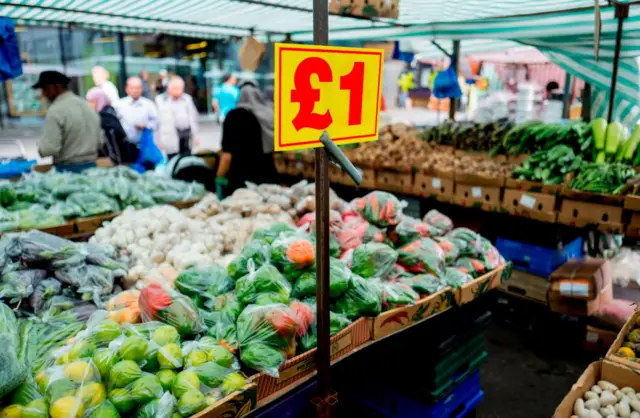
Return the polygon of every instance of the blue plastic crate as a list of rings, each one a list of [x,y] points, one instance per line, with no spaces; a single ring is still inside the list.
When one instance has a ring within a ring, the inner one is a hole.
[[[434,404],[430,405],[413,398],[386,388],[367,388],[367,393],[356,393],[355,398],[366,410],[371,411],[371,416],[376,416],[388,418],[460,418],[464,417],[476,408],[484,398],[484,394],[480,386],[480,372],[476,371],[462,382],[447,396]]]
[[[496,247],[502,256],[507,260],[512,262],[514,268],[536,275],[544,277],[548,277],[556,268],[572,258],[582,258],[583,254],[583,240],[581,236],[560,249],[547,248],[523,242],[498,237],[496,243]]]

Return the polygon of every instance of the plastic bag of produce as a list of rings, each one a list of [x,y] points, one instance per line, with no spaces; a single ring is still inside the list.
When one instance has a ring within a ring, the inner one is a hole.
[[[278,369],[285,363],[286,359],[295,355],[295,339],[297,328],[294,314],[287,305],[279,304],[261,306],[251,305],[244,309],[237,320],[237,332],[240,348],[240,358],[245,366],[261,371],[273,377],[279,377]]]
[[[291,302],[289,306],[292,311],[297,324],[296,331],[296,335],[298,338],[301,337],[307,333],[312,325],[315,324],[316,318],[315,307],[305,302],[295,300]]]
[[[276,222],[268,228],[262,228],[255,231],[252,237],[253,240],[260,240],[270,245],[279,237],[281,233],[295,233],[295,228],[287,223],[281,222]]]
[[[17,240],[21,251],[20,255],[23,261],[27,263],[36,262],[58,261],[65,260],[82,255],[81,247],[77,245],[73,242],[59,237],[36,230],[32,230],[18,235]]]
[[[17,350],[19,342],[17,323],[15,316],[11,310],[5,305],[0,302],[0,346],[3,350],[0,350],[0,399],[7,395],[16,388],[22,384],[27,376],[27,369],[23,362],[19,361],[17,354]]]
[[[44,311],[40,314],[44,318],[51,317],[63,312],[71,314],[75,318],[80,321],[85,321],[96,312],[97,308],[94,302],[91,302],[77,299],[75,294],[68,288],[63,288],[61,295],[57,295],[52,297],[45,302]]]
[[[448,265],[453,263],[458,257],[460,252],[454,241],[446,237],[437,237],[433,239],[438,243],[438,244],[443,251],[445,255],[445,263]]]
[[[357,218],[345,222],[337,233],[336,237],[341,249],[344,250],[354,249],[363,244],[371,242],[385,242],[386,236],[382,230],[372,225],[362,218]]]
[[[438,230],[442,232],[442,234],[447,233],[453,229],[454,225],[450,218],[445,215],[434,209],[430,210],[424,217],[422,221],[434,227]]]
[[[202,331],[202,327],[198,311],[191,300],[186,296],[179,293],[167,287],[153,282],[140,292],[139,303],[142,321],[148,321],[157,320],[166,323],[175,327],[181,335],[185,336],[196,334]]]
[[[464,269],[460,268],[448,267],[445,271],[443,279],[446,284],[454,289],[459,289],[459,288],[473,280],[473,277],[465,272]]]
[[[76,192],[67,197],[66,202],[80,207],[83,217],[87,217],[110,213],[119,212],[120,208],[117,202],[113,199],[101,193],[93,192]]]
[[[459,271],[470,275],[471,277],[476,278],[482,275],[486,272],[486,268],[483,262],[477,259],[468,257],[462,257],[455,261],[455,265]]]
[[[398,258],[398,253],[393,249],[385,244],[377,243],[368,243],[355,248],[352,255],[351,268],[352,272],[364,278],[377,277],[381,278],[386,276],[394,269],[394,264]]]
[[[298,338],[297,354],[301,354],[310,350],[317,346],[317,326],[315,322],[309,326],[308,332]],[[330,335],[334,335],[341,331],[351,324],[351,322],[346,315],[337,313],[330,311]],[[303,302],[310,307],[315,305],[315,300],[308,299]],[[314,316],[315,314],[315,307],[314,309]]]
[[[35,287],[33,293],[29,297],[29,305],[35,314],[39,314],[44,308],[46,302],[54,296],[60,294],[62,288],[61,284],[58,280],[50,279],[41,280]]]
[[[257,240],[253,240],[243,247],[241,253],[229,264],[228,269],[229,276],[234,280],[236,280],[249,273],[247,266],[248,261],[252,260],[255,266],[259,267],[269,262],[271,255],[271,247],[263,241]]]
[[[398,263],[408,269],[408,271],[416,273],[423,273],[438,274],[443,270],[445,258],[445,254],[441,247],[433,240],[429,238],[423,238],[404,246],[398,250]]]
[[[339,298],[345,293],[348,288],[352,273],[345,263],[335,258],[330,258],[330,298]],[[296,298],[303,298],[316,295],[317,283],[316,272],[314,268],[302,274],[296,281],[293,289],[293,293]]]
[[[176,278],[175,285],[176,289],[182,293],[192,298],[192,299],[198,307],[210,307],[212,298],[233,290],[234,286],[234,281],[230,278],[226,269],[218,265],[198,268],[190,268],[184,271]]]
[[[334,311],[338,313],[345,314],[348,318],[353,320],[362,317],[374,317],[381,313],[381,295],[377,288],[375,283],[371,282],[356,275],[353,275],[348,289],[345,293],[343,297],[337,300],[334,305]]]
[[[232,350],[227,347],[218,344],[216,340],[208,336],[205,336],[196,341],[191,341],[183,343],[183,352],[185,360],[185,367],[191,367],[198,366],[207,362],[211,361],[227,369],[239,370],[240,366]]]
[[[394,308],[403,306],[412,305],[419,300],[419,294],[408,285],[401,282],[388,282],[376,280],[376,284],[379,288],[381,294],[382,306],[384,310],[394,309]]]
[[[379,191],[373,191],[362,198],[354,200],[353,205],[357,212],[372,224],[381,228],[397,225],[400,221],[403,207],[398,199],[390,193]]]
[[[297,233],[298,234],[288,236],[282,235],[272,243],[271,261],[284,275],[291,283],[300,276],[304,270],[315,266],[315,247],[312,240],[307,234]]]
[[[427,294],[428,295],[436,293],[446,287],[447,285],[439,278],[430,274],[421,274],[411,277],[407,277],[399,279],[399,283],[400,282],[411,287],[416,292],[421,295]]]
[[[117,271],[123,271],[125,274],[128,269],[127,265],[117,260],[117,253],[115,247],[109,244],[99,243],[82,243],[83,252],[86,254],[86,263]]]
[[[391,240],[395,246],[401,246],[421,238],[437,236],[442,234],[442,231],[436,228],[411,217],[403,216],[401,221],[389,233]]]
[[[239,302],[246,305],[250,304],[267,305],[277,303],[288,304],[291,291],[291,285],[278,270],[277,268],[269,264],[265,264],[256,269],[254,267],[253,260],[249,260],[248,265],[249,273],[237,280],[235,290]]]
[[[6,300],[12,304],[17,304],[23,299],[31,296],[38,285],[47,275],[47,270],[25,269],[27,270],[12,271],[1,276],[0,283],[0,299]]]
[[[483,247],[488,248],[486,245],[492,246],[489,242],[473,231],[467,228],[457,228],[448,233],[446,237],[456,245],[459,249],[459,256],[463,257],[464,256],[477,257],[482,251]]]
[[[107,317],[119,323],[136,323],[140,321],[140,314],[139,301],[138,303],[140,292],[137,290],[134,289],[130,290],[124,291],[112,297],[107,303],[106,308],[109,313]]]

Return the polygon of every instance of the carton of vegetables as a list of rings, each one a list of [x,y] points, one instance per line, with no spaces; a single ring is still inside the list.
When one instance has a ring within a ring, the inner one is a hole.
[[[618,334],[616,339],[607,352],[606,358],[611,361],[621,363],[629,367],[636,369],[640,369],[640,311],[636,311],[627,321]]]

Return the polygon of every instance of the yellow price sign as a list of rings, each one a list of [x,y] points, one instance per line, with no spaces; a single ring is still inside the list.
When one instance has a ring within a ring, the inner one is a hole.
[[[275,109],[274,138],[276,151],[284,151],[320,147],[320,137],[325,130],[337,145],[377,140],[378,136],[384,50],[372,49],[286,44],[275,44],[275,84],[274,99]]]

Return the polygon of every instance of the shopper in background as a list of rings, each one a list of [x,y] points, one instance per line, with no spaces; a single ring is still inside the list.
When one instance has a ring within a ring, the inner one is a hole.
[[[166,90],[166,89],[168,82],[168,74],[166,70],[161,70],[159,73],[159,77],[156,81],[155,86],[155,91],[156,95],[163,94]]]
[[[277,182],[277,174],[273,160],[274,140],[274,110],[273,103],[267,101],[261,91],[254,84],[246,83],[241,87],[237,107],[227,114],[223,124],[222,141],[222,152],[217,175],[228,179],[228,193],[245,186],[246,180],[257,184]]]
[[[133,76],[127,80],[126,89],[127,96],[116,103],[115,107],[121,117],[121,122],[130,142],[138,145],[143,129],[157,130],[158,126],[158,119],[156,106],[152,100],[142,97],[143,89],[142,80],[138,77]]]
[[[104,91],[98,87],[94,87],[88,91],[86,98],[88,102],[100,116],[100,124],[102,131],[106,153],[115,164],[124,164],[136,162],[138,152],[137,146],[128,141],[127,135],[120,121],[120,117]]]
[[[109,98],[111,103],[115,103],[120,97],[117,87],[109,80],[110,74],[104,67],[100,66],[94,66],[92,69],[92,76],[95,86],[100,88],[106,93]]]
[[[163,147],[168,156],[172,156],[176,154],[186,155],[191,154],[192,148],[192,142],[198,145],[198,133],[199,129],[198,124],[199,115],[194,103],[192,97],[184,92],[185,86],[184,80],[178,76],[173,76],[169,81],[167,87],[167,91],[163,94],[157,96],[155,100],[159,110],[160,119],[159,142]]]
[[[219,123],[223,123],[225,118],[229,111],[233,110],[236,106],[240,93],[237,85],[237,78],[232,74],[228,74],[223,77],[223,82],[218,87],[214,89],[213,100],[213,110],[217,115]]]
[[[140,78],[142,81],[142,87],[143,89],[142,96],[148,99],[152,99],[152,94],[151,87],[149,81],[149,73],[145,70],[144,70],[140,72]]]
[[[103,142],[100,130],[100,121],[98,116],[88,103],[68,89],[70,79],[63,74],[56,71],[45,71],[40,74],[38,81],[32,88],[42,90],[42,95],[46,97],[50,103],[46,116],[44,124],[43,138],[38,143],[39,154],[43,157],[52,157],[54,166],[60,171],[67,171],[78,172],[94,166]]]

